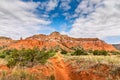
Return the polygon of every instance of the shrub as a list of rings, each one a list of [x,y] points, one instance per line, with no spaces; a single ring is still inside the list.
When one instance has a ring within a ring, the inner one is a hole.
[[[87,53],[93,53],[93,50],[91,49],[87,51],[89,52]]]
[[[98,50],[94,50],[93,53],[93,55],[99,55],[99,51]]]
[[[115,51],[111,51],[112,55],[120,55],[120,52]]]
[[[37,48],[33,48],[35,49],[26,49],[28,50],[24,49],[18,50],[15,49],[11,50],[7,50],[3,51],[4,56],[0,56],[4,58],[8,61],[8,64],[6,64],[10,67],[12,67],[16,65],[23,66],[31,67],[37,64],[45,64],[47,60],[48,59],[53,56],[54,56],[54,52],[52,53],[48,51],[40,50]]]
[[[16,49],[12,50],[5,50],[1,52],[0,53],[0,58],[5,58],[8,54],[9,56],[11,52],[15,50]]]
[[[72,55],[88,55],[86,51],[84,49],[80,49],[79,48],[75,49],[75,50]]]
[[[104,55],[104,56],[108,55],[108,52],[106,50],[102,50],[98,53],[100,53],[100,55]]]
[[[66,50],[62,49],[61,50],[61,54],[67,54],[68,52]]]
[[[55,76],[53,75],[51,75],[49,79],[50,80],[55,80]]]
[[[93,55],[104,55],[104,56],[108,55],[108,52],[104,50],[94,50],[93,53]]]
[[[0,53],[0,58],[5,58],[6,55],[2,53]]]

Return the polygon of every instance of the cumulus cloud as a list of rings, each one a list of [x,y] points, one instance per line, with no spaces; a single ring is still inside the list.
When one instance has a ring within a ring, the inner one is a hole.
[[[103,1],[98,0],[83,0],[82,4],[81,2],[80,4],[76,10],[77,15],[79,12],[79,17],[75,20],[72,26],[73,26],[71,30],[69,31],[69,35],[71,35],[75,37],[96,37],[103,38],[111,36],[119,36],[120,32],[120,0],[101,0]],[[99,6],[93,7],[94,6],[86,7],[86,5],[89,5],[87,4],[92,5],[93,3],[94,1],[94,5],[95,4]],[[89,15],[85,18],[86,17],[82,17],[81,13],[86,13]],[[100,5],[101,3],[103,6]],[[93,11],[92,13],[90,12]],[[89,3],[87,2],[89,1]],[[99,1],[101,2],[98,2]]]
[[[79,3],[78,7],[75,9],[75,12],[74,17],[76,15],[80,16],[81,15],[85,14],[89,14],[93,12],[96,8],[102,5],[101,1],[102,3],[102,0],[83,0],[83,1]],[[77,17],[78,16],[76,16],[76,17]]]
[[[39,3],[31,2],[33,1],[29,2],[24,2],[21,0],[1,0],[0,3],[0,36],[6,36],[11,37],[15,39],[19,39],[22,35],[22,37],[26,37],[32,35],[36,33],[38,33],[38,31],[40,31],[44,29],[44,30],[48,30],[49,31],[53,30],[53,29],[46,26],[52,22],[48,20],[43,18],[39,18],[34,12],[36,11],[36,9],[39,5]]]
[[[61,0],[60,8],[64,10],[65,11],[69,10],[71,7],[69,4],[70,4],[71,0]]]
[[[57,0],[47,0],[49,1],[42,2],[41,1],[39,6],[41,6],[39,8],[44,10],[44,9],[49,12],[49,11],[53,10],[58,6],[58,2],[60,1]]]

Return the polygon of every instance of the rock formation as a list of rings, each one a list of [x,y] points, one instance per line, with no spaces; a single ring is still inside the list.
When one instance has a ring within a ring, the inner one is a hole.
[[[12,39],[7,37],[0,37],[0,46],[1,48],[6,46],[12,42]]]
[[[58,32],[54,32],[49,35],[46,35],[42,34],[34,35],[23,40],[20,40],[15,43],[9,45],[8,47],[11,48],[21,49],[22,48],[30,48],[39,47],[40,49],[44,48],[49,49],[58,47],[66,50],[69,51],[72,49],[70,48],[77,47],[82,47],[86,50],[92,50],[90,49],[95,50],[102,50],[113,51],[117,51],[112,45],[108,44],[101,40],[97,38],[73,38],[66,35],[63,35]]]

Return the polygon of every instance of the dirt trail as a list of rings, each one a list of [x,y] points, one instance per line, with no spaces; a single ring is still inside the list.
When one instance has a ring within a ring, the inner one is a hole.
[[[55,80],[71,80],[69,75],[69,71],[66,66],[62,56],[60,53],[57,53],[56,57],[51,59],[50,60],[50,61],[53,65],[55,77]]]

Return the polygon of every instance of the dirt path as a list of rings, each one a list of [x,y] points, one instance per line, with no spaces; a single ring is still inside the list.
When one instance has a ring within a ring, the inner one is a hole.
[[[69,76],[69,71],[66,66],[64,60],[63,62],[63,58],[61,54],[59,53],[57,53],[56,57],[51,59],[50,60],[51,64],[52,63],[54,70],[55,76],[55,80],[71,80]]]

